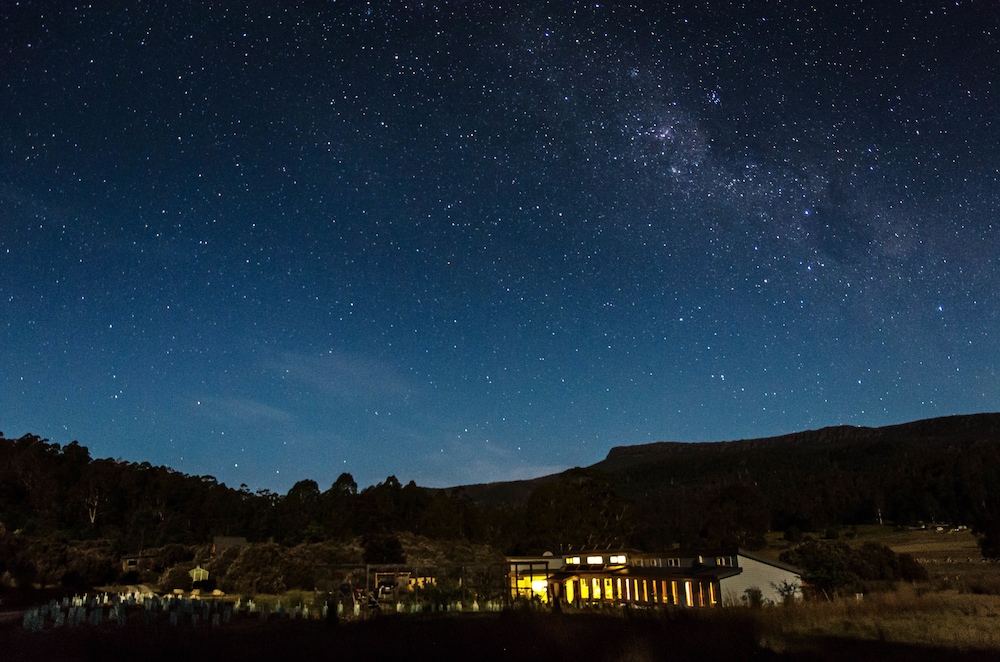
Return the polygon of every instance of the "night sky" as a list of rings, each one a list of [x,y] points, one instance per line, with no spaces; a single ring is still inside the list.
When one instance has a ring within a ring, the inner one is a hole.
[[[369,2],[3,2],[0,6],[0,430],[10,439],[30,432],[62,444],[77,439],[96,456],[161,464],[237,486],[280,491],[308,477],[325,489],[345,470],[363,486],[386,479],[442,486],[530,477],[597,462],[615,445],[752,438],[841,424],[879,426],[944,415],[1000,410],[1000,9],[995,2],[801,2],[597,3]]]

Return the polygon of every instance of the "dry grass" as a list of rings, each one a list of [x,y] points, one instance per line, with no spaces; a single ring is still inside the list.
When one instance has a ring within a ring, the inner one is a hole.
[[[794,650],[810,640],[843,639],[910,644],[923,647],[936,647],[964,651],[992,651],[1000,653],[1000,596],[963,594],[953,591],[919,593],[910,586],[904,586],[895,591],[867,596],[860,600],[842,600],[835,602],[809,602],[786,607],[760,610],[754,613],[765,646],[776,651]]]

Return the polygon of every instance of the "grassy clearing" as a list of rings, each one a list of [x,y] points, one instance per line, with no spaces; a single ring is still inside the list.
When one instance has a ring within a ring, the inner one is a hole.
[[[968,651],[992,651],[1000,653],[1000,596],[963,594],[953,591],[934,591],[922,592],[905,585],[894,591],[866,596],[860,600],[841,600],[834,602],[806,602],[787,607],[758,610],[752,614],[760,629],[762,641],[766,647],[776,651],[796,650],[812,641],[835,639],[885,642]]]
[[[886,526],[861,526],[853,530],[855,535],[851,544],[873,541],[888,545],[894,552],[910,554],[928,571],[931,587],[940,591],[954,591],[966,593],[1000,595],[1000,565],[983,559],[975,537],[969,529],[958,530],[945,526],[941,532],[934,527],[923,529],[898,529]]]

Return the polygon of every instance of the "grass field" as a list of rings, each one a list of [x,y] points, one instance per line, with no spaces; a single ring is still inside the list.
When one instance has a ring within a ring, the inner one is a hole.
[[[959,651],[988,651],[1000,657],[1000,596],[959,593],[955,591],[922,591],[908,585],[901,585],[893,591],[868,595],[859,600],[846,599],[833,602],[815,602],[755,611],[752,616],[759,625],[763,644],[771,650],[784,651],[808,649],[816,643],[840,640],[883,642],[949,649]]]

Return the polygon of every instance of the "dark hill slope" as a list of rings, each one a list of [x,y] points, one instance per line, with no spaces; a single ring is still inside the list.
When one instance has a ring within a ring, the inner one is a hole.
[[[708,443],[665,442],[612,449],[606,459],[589,468],[611,475],[619,495],[631,502],[635,543],[651,546],[681,539],[688,543],[695,534],[703,540],[733,540],[743,543],[763,531],[793,526],[805,529],[878,521],[909,523],[921,521],[977,522],[1000,511],[1000,414],[992,413],[931,419],[880,428],[840,426],[761,439]],[[557,475],[534,480],[465,487],[465,494],[480,503],[522,503],[536,486],[560,479]]]
[[[879,428],[847,426],[837,426],[760,439],[705,443],[662,442],[633,446],[612,447],[606,459],[592,467],[610,473],[618,473],[649,462],[671,461],[677,458],[711,454],[779,451],[795,453],[822,450],[851,452],[860,449],[870,452],[879,446],[894,447],[911,442],[945,444],[1000,439],[1000,412],[929,419]]]

